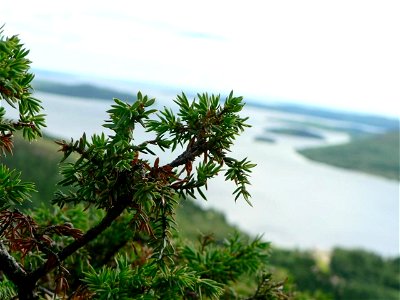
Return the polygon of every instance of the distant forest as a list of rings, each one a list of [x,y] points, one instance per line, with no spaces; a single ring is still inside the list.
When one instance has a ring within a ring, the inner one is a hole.
[[[399,130],[399,119],[373,115],[368,115],[346,112],[341,112],[332,110],[300,105],[290,104],[274,104],[260,103],[251,99],[247,99],[247,105],[272,110],[304,115],[342,121],[357,123],[371,126],[375,126],[382,130],[382,132],[395,130]],[[87,83],[71,84],[67,84],[54,81],[44,80],[34,80],[33,86],[35,90],[44,92],[64,95],[68,96],[94,99],[111,100],[115,98],[123,100],[135,100],[136,98],[134,93],[123,92],[108,88],[100,87]],[[191,92],[187,90],[187,94],[191,94]]]
[[[111,100],[115,98],[132,101],[137,99],[134,93],[133,94],[118,91],[111,89],[99,87],[89,84],[84,83],[80,84],[64,84],[56,82],[37,80],[35,80],[33,86],[35,90],[50,93],[76,97],[88,98],[92,99]]]
[[[350,169],[385,177],[391,179],[400,180],[399,143],[399,131],[394,131],[383,134],[370,136],[353,140],[346,144],[307,149],[297,151],[301,154],[310,159],[343,168]]]
[[[399,119],[375,115],[364,114],[352,112],[345,112],[327,109],[318,108],[310,106],[301,105],[293,104],[277,104],[255,103],[250,101],[246,104],[248,105],[261,108],[289,113],[334,120],[338,121],[342,121],[349,122],[378,127],[383,131],[388,131],[399,130],[400,126]]]

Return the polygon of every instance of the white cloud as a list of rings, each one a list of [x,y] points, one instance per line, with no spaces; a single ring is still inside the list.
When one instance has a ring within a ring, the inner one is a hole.
[[[196,87],[226,91],[232,89],[249,96],[286,98],[293,101],[299,100],[313,104],[399,115],[396,104],[400,101],[400,67],[398,30],[400,23],[398,16],[400,5],[398,1],[202,1],[144,1],[140,2],[116,0],[112,2],[92,1],[79,1],[59,2],[46,0],[38,2],[26,1],[5,1],[0,12],[0,21],[6,23],[6,33],[19,33],[26,44],[31,50],[31,57],[36,67],[87,73],[129,79],[150,80],[183,87]]]

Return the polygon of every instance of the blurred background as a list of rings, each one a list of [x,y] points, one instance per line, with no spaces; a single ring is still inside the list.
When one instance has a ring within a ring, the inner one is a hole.
[[[232,187],[219,178],[209,184],[208,201],[196,200],[194,205],[200,205],[206,221],[212,224],[217,219],[250,235],[261,234],[277,248],[271,259],[297,281],[301,288],[313,291],[321,288],[310,272],[295,274],[300,261],[312,262],[304,268],[316,266],[326,272],[338,272],[345,277],[332,263],[342,259],[342,265],[368,265],[372,278],[387,269],[399,278],[399,149],[400,57],[399,20],[400,5],[398,1],[171,1],[44,1],[5,1],[1,4],[0,25],[4,24],[4,35],[18,34],[27,48],[36,77],[33,85],[47,115],[47,135],[53,138],[78,138],[84,131],[88,134],[105,131],[101,126],[107,117],[106,112],[114,97],[133,102],[138,91],[156,98],[158,107],[174,106],[173,100],[181,91],[194,98],[198,92],[218,93],[223,97],[233,90],[235,94],[243,96],[247,104],[243,112],[252,125],[238,141],[233,150],[233,155],[239,158],[245,156],[258,165],[252,176],[252,208],[240,199],[235,203],[231,193]],[[44,157],[51,158],[47,140],[36,144],[40,168],[45,169]],[[16,146],[16,157],[8,162],[27,169],[26,157]],[[381,279],[379,289],[399,290],[398,281],[388,283]],[[208,228],[199,227],[193,234],[224,226],[216,223]],[[38,167],[33,167],[37,172],[23,171],[34,180],[38,178]],[[145,133],[139,130],[136,139],[145,139]],[[55,181],[57,176],[42,171]],[[367,285],[369,279],[361,278],[360,282]]]

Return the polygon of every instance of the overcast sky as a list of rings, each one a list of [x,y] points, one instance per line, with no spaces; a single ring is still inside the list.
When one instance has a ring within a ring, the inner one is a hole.
[[[306,103],[314,105],[399,116],[400,86],[400,1],[321,1],[221,1],[177,1],[173,0],[149,1],[104,1],[78,0],[60,1],[2,0],[0,11],[0,24],[5,24],[5,34],[19,34],[27,48],[31,49],[30,57],[35,68],[137,81],[147,81],[200,91],[210,90],[225,93],[231,90],[246,97],[265,99],[280,99],[285,101]]]

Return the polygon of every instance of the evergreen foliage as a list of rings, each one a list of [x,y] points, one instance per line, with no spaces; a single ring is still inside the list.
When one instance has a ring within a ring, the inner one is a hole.
[[[229,285],[237,281],[240,275],[254,273],[265,269],[269,245],[259,239],[246,242],[235,236],[223,245],[218,245],[209,238],[203,238],[198,249],[175,242],[172,233],[175,229],[175,210],[180,197],[201,195],[204,199],[207,181],[221,172],[225,172],[225,178],[234,182],[237,187],[233,193],[236,200],[241,196],[249,203],[249,175],[254,165],[246,159],[238,160],[227,155],[235,139],[247,127],[246,120],[238,115],[244,105],[242,98],[229,95],[223,105],[219,96],[200,94],[197,100],[189,101],[184,94],[177,97],[178,115],[166,108],[153,117],[157,110],[151,108],[155,101],[138,92],[136,101],[132,104],[116,99],[108,112],[110,117],[104,127],[113,130],[112,136],[94,135],[89,139],[84,133],[79,140],[57,141],[63,155],[60,185],[65,189],[55,194],[52,208],[44,206],[22,213],[17,205],[29,200],[34,184],[21,182],[19,173],[1,165],[0,190],[0,295],[7,299],[17,294],[19,299],[57,298],[90,299],[178,299],[219,298],[231,291]],[[39,100],[32,97],[30,83],[34,76],[29,71],[28,53],[16,36],[7,39],[0,33],[0,100],[5,100],[11,107],[20,110],[19,121],[4,120],[5,108],[0,108],[0,147],[2,154],[12,151],[14,131],[22,130],[24,138],[31,140],[42,135],[40,130],[45,124]],[[272,283],[269,276],[264,276],[252,299],[287,299],[281,283]],[[135,145],[133,135],[136,126],[141,126],[154,134],[155,138]],[[163,164],[154,152],[158,149],[177,153],[174,160]],[[150,164],[148,156],[155,160]],[[72,155],[77,159],[67,160]]]
[[[19,120],[15,121],[11,121],[4,118],[5,114],[5,108],[0,106],[0,132],[2,133],[0,141],[0,148],[4,155],[6,151],[10,152],[12,147],[11,136],[17,130],[22,130],[24,137],[31,140],[41,135],[40,129],[45,126],[44,119],[44,115],[40,114],[41,108],[40,101],[32,96],[31,91],[31,85],[34,75],[29,72],[30,62],[26,57],[30,51],[24,49],[18,36],[4,37],[2,27],[0,27],[0,99],[5,100],[12,108],[18,108],[19,114]]]

